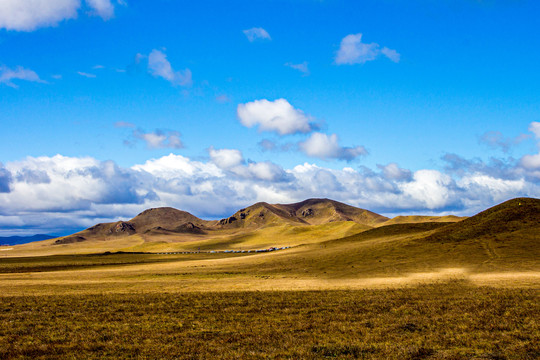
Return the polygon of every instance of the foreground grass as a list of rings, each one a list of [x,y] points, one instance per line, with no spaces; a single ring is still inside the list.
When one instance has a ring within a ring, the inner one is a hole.
[[[379,290],[337,291],[225,292],[150,294],[62,295],[0,298],[0,359],[25,358],[146,358],[233,359],[304,358],[429,359],[538,359],[540,355],[540,298],[538,289],[503,289],[472,286],[462,280],[410,288]]]

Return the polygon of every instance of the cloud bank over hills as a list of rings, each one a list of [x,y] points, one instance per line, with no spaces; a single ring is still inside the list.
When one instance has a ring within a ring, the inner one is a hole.
[[[468,215],[513,197],[520,196],[540,197],[540,164],[537,160],[538,154],[525,155],[520,159],[494,160],[489,163],[466,159],[454,154],[447,154],[441,159],[445,164],[444,170],[424,169],[413,171],[401,168],[395,163],[379,165],[377,171],[362,167],[356,170],[350,167],[331,169],[307,162],[287,169],[270,161],[256,162],[246,161],[241,151],[234,149],[216,149],[211,146],[207,160],[196,160],[174,153],[128,167],[122,167],[112,161],[103,161],[90,157],[70,157],[59,155],[51,157],[32,157],[0,165],[0,225],[6,234],[12,229],[26,229],[30,232],[58,232],[65,228],[87,227],[98,222],[112,221],[131,216],[149,207],[172,206],[206,218],[218,218],[246,205],[261,201],[273,203],[288,203],[312,197],[326,197],[388,215],[411,213]],[[538,123],[532,123],[529,129],[537,136]]]

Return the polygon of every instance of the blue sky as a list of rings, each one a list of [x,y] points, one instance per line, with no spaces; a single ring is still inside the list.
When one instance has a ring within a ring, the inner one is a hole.
[[[526,0],[383,1],[293,0],[251,1],[1,0],[0,9],[0,235],[46,232],[66,233],[98,222],[130,217],[150,206],[174,206],[206,218],[218,218],[257,201],[292,202],[311,197],[328,197],[390,215],[408,213],[469,215],[514,196],[540,197],[540,38],[537,23],[540,3]]]

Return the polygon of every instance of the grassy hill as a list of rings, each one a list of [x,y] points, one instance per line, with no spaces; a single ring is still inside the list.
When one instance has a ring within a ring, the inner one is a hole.
[[[407,216],[397,216],[386,221],[378,224],[377,226],[390,225],[395,224],[418,223],[434,222],[438,222],[451,223],[460,221],[465,219],[468,217],[460,217],[452,215],[440,216],[432,216],[412,215]]]
[[[113,251],[157,253],[161,252],[245,250],[289,246],[290,249],[272,253],[251,255],[214,262],[210,259],[200,260],[215,273],[234,273],[239,271],[249,277],[253,274],[274,277],[283,275],[301,278],[350,279],[397,276],[418,272],[436,273],[446,269],[455,269],[460,273],[483,273],[499,271],[540,271],[540,199],[512,199],[467,219],[452,223],[430,221],[384,225],[385,218],[360,209],[353,211],[327,200],[310,200],[301,203],[285,205],[256,204],[236,213],[240,219],[227,224],[199,221],[193,215],[172,209],[155,209],[144,212],[128,222],[136,229],[144,229],[144,234],[135,233],[119,236],[99,237],[69,244],[58,244],[55,239],[14,247],[10,251],[2,252],[3,256],[29,256],[59,254],[85,254]],[[185,221],[199,226],[204,233],[177,232],[164,228],[178,225]],[[309,216],[321,224],[311,224],[297,219],[307,209],[313,210]],[[346,215],[350,219],[354,216],[378,227],[351,221],[330,221]],[[161,222],[160,211],[168,215],[167,224]],[[176,260],[172,262],[181,269],[183,265]],[[111,224],[108,231],[119,225]]]

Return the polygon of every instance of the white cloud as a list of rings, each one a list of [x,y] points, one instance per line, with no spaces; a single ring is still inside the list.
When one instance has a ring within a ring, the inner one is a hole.
[[[259,131],[274,131],[282,135],[298,133],[306,133],[313,130],[309,117],[305,115],[303,111],[296,109],[285,99],[278,99],[274,101],[270,101],[263,99],[243,104],[239,104],[237,108],[237,115],[243,125],[250,128],[255,126],[259,126]]]
[[[217,150],[210,146],[209,153],[210,157],[213,163],[221,169],[230,169],[234,167],[238,166],[244,163],[243,155],[239,150],[235,149],[221,149]]]
[[[112,4],[110,0],[85,0],[88,6],[92,8],[96,14],[105,20],[110,19],[114,14],[114,5]],[[122,4],[125,5],[125,3]]]
[[[253,42],[257,40],[271,40],[271,38],[269,34],[265,29],[258,27],[256,27],[242,31],[250,42]]]
[[[540,169],[540,154],[538,154],[528,155],[530,154],[523,156],[520,161],[521,166],[522,166],[527,169]]]
[[[286,175],[284,170],[278,165],[268,161],[265,162],[251,163],[248,165],[248,169],[254,178],[261,180],[270,181],[279,181],[284,179]]]
[[[405,196],[420,202],[422,207],[429,209],[434,209],[443,207],[449,204],[452,195],[453,182],[450,176],[441,173],[435,170],[420,170],[414,173],[412,182],[403,183],[399,185]]]
[[[166,55],[162,52],[158,50],[154,49],[148,56],[148,69],[151,74],[156,77],[160,77],[168,81],[173,85],[188,86],[192,85],[192,74],[190,69],[186,69],[181,71],[174,71],[170,63],[167,59]]]
[[[399,62],[400,58],[400,54],[395,50],[385,47],[381,49],[378,43],[362,43],[362,33],[350,34],[344,37],[341,41],[340,47],[336,55],[335,63],[339,65],[346,64],[350,65],[355,64],[363,64],[366,62],[375,60],[380,54],[385,56],[394,62]]]
[[[305,60],[303,63],[298,64],[290,63],[286,63],[285,66],[287,66],[293,69],[300,71],[303,75],[304,76],[308,76],[310,73],[308,66],[308,64]]]
[[[77,18],[79,10],[81,9],[81,0],[0,0],[0,29],[20,31],[32,31],[39,28],[58,25],[62,21]],[[85,0],[87,7],[95,14],[106,20],[114,16],[114,6],[110,0]],[[119,5],[127,5],[123,0],[116,0]]]
[[[2,0],[0,3],[0,28],[4,28],[8,30],[27,31],[31,31],[40,27],[57,25],[61,20],[76,18],[78,9],[80,8],[80,0]]]
[[[336,134],[328,135],[321,133],[314,133],[305,141],[299,143],[299,147],[305,154],[309,156],[327,160],[328,159],[352,160],[362,155],[366,155],[367,151],[363,146],[349,147],[341,147],[338,142],[338,138]]]
[[[383,172],[384,176],[388,179],[395,180],[406,180],[411,178],[411,171],[406,169],[399,168],[398,164],[394,163],[390,163],[385,166],[381,165],[377,165]]]
[[[84,77],[89,78],[96,78],[96,75],[94,74],[78,71],[77,70],[77,74]]]
[[[520,165],[524,168],[528,170],[538,170],[532,175],[534,176],[540,178],[540,153],[536,154],[528,154],[523,156],[520,160]],[[536,139],[539,139],[538,147],[540,148],[540,122],[531,122],[529,126],[529,131],[533,133]]]
[[[378,212],[400,214],[440,214],[451,213],[469,215],[512,197],[523,196],[540,197],[540,178],[531,176],[536,170],[530,172],[518,164],[498,174],[486,168],[470,170],[464,168],[463,174],[455,177],[437,170],[421,169],[413,173],[392,163],[378,168],[378,172],[363,168],[356,170],[349,167],[333,169],[305,163],[286,170],[271,162],[246,162],[240,151],[232,149],[211,149],[209,161],[196,161],[179,155],[171,154],[126,168],[109,161],[100,161],[91,157],[77,158],[58,155],[51,157],[32,157],[0,166],[0,221],[3,231],[10,228],[33,229],[37,232],[52,232],[56,229],[87,227],[99,222],[128,219],[144,209],[160,206],[172,206],[205,218],[219,218],[258,201],[277,202],[293,202],[312,197],[326,197]]]
[[[19,87],[12,80],[20,80],[34,82],[45,83],[45,81],[41,80],[37,73],[29,69],[26,69],[20,66],[13,69],[11,69],[5,66],[0,66],[0,82],[6,85],[15,88]]]
[[[146,144],[149,149],[168,148],[172,148],[179,149],[184,147],[182,142],[180,138],[180,133],[176,131],[168,131],[158,130],[151,132],[146,133],[140,130],[135,130],[133,133],[134,136],[139,139],[144,140]]]
[[[529,127],[529,131],[530,131],[534,134],[536,138],[540,139],[540,122],[531,122],[531,123]]]
[[[398,63],[400,60],[401,55],[395,50],[387,48],[388,47],[384,47],[381,49],[381,53],[392,61],[396,63]]]

